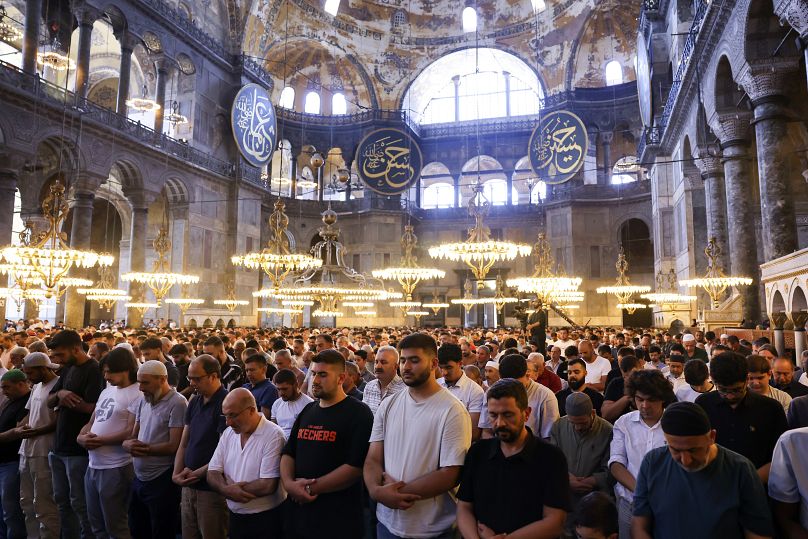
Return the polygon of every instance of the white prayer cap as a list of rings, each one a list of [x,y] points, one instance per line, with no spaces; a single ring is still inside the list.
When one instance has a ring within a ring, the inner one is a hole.
[[[138,371],[138,375],[168,376],[167,369],[165,365],[161,362],[157,360],[149,360],[144,363],[139,367]]]
[[[486,363],[485,367],[491,367],[497,369],[495,370],[499,370],[500,366],[498,362],[496,361],[490,360]]]

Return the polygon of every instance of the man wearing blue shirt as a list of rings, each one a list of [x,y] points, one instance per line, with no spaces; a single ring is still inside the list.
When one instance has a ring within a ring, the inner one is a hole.
[[[249,390],[253,395],[260,411],[269,419],[271,415],[272,405],[278,397],[277,389],[267,377],[267,362],[266,357],[262,354],[254,354],[246,359],[245,366],[245,372],[248,382],[242,386]]]

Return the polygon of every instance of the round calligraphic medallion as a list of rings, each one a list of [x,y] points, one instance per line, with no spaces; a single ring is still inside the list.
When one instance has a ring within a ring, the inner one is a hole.
[[[637,89],[641,120],[644,126],[649,127],[652,125],[652,112],[653,104],[652,97],[650,61],[646,44],[643,34],[639,32],[637,40],[637,49],[636,71]]]
[[[571,179],[583,166],[588,147],[588,138],[585,126],[579,117],[568,111],[555,111],[544,116],[532,134],[529,143],[528,151],[531,167],[540,180],[548,184],[561,184]]]
[[[413,138],[406,133],[397,129],[383,128],[370,133],[362,139],[356,151],[355,160],[359,177],[368,188],[382,195],[394,195],[403,193],[416,181],[422,169],[423,159],[419,146]]]
[[[264,88],[256,84],[247,84],[240,89],[234,100],[231,111],[231,127],[236,144],[243,157],[253,166],[260,167],[266,164],[271,158],[277,142],[276,115],[268,93]]]

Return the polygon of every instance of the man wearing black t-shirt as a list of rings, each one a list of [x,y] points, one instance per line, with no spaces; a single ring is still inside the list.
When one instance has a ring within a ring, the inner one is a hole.
[[[574,392],[583,392],[589,396],[592,402],[597,415],[601,415],[601,407],[604,399],[602,395],[597,391],[589,387],[586,383],[586,363],[581,359],[573,359],[568,364],[567,374],[569,387],[558,392],[556,395],[558,402],[560,416],[566,416],[565,404],[567,397]]]
[[[26,537],[25,519],[20,504],[19,450],[22,442],[22,430],[16,426],[27,414],[25,407],[30,394],[30,387],[24,373],[17,369],[12,369],[4,374],[0,380],[3,395],[9,399],[0,416],[0,497],[6,528],[5,536],[9,539],[22,539]]]
[[[59,380],[53,388],[47,403],[48,407],[58,410],[54,447],[49,456],[53,485],[54,499],[58,507],[63,536],[72,538],[79,537],[85,538],[94,537],[87,514],[84,487],[84,478],[88,465],[88,453],[77,441],[77,437],[83,427],[89,420],[105,383],[98,363],[87,355],[82,345],[82,339],[76,331],[64,330],[53,337],[48,344],[51,360],[62,366]]]
[[[360,480],[373,422],[373,415],[367,405],[346,395],[342,387],[346,375],[344,358],[337,350],[327,349],[317,354],[311,364],[312,394],[320,400],[308,404],[297,417],[281,459],[281,479],[290,499],[291,527],[290,537],[301,539],[328,537],[334,539],[355,539],[363,536],[363,511]]]
[[[457,520],[459,530],[464,538],[502,537],[513,533],[533,537],[558,537],[562,533],[566,514],[570,509],[570,487],[566,459],[559,449],[535,437],[525,425],[529,416],[527,393],[522,383],[512,379],[502,379],[494,384],[486,394],[488,415],[495,437],[481,440],[471,446],[465,460],[458,495]]]

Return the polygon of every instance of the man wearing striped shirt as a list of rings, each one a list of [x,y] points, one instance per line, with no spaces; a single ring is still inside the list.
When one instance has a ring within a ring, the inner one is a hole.
[[[368,382],[363,393],[363,401],[370,409],[375,414],[381,403],[385,399],[396,393],[405,387],[403,381],[397,373],[397,368],[399,357],[398,351],[393,346],[382,346],[376,354],[374,371],[376,375],[376,379]]]

